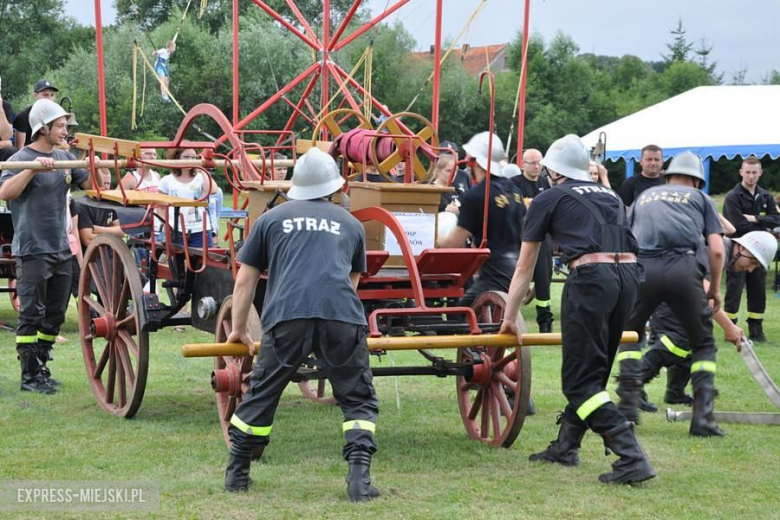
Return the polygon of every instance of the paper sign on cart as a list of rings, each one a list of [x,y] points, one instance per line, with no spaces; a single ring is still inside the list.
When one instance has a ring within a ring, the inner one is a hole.
[[[435,244],[435,223],[436,215],[429,213],[392,213],[400,223],[405,232],[411,246],[412,251],[415,256],[419,255],[423,250],[433,248]],[[393,233],[386,229],[385,236],[385,248],[392,256],[402,255],[400,247]]]

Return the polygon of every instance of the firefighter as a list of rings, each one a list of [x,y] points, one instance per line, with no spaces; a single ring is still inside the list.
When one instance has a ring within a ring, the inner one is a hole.
[[[550,289],[552,277],[552,245],[549,239],[541,244],[538,262],[534,271],[534,286],[537,321],[540,333],[548,333],[552,332],[553,315],[551,311],[551,302]],[[529,206],[532,200],[539,194],[550,187],[547,177],[541,177],[542,166],[541,162],[543,157],[540,151],[535,149],[528,149],[523,153],[522,162],[523,166],[522,175],[515,176],[511,179],[521,191],[527,206]]]
[[[780,226],[780,217],[774,199],[770,193],[758,185],[762,172],[762,166],[760,160],[754,157],[749,157],[743,161],[740,171],[742,179],[727,195],[724,204],[724,216],[733,223],[737,230],[735,239],[753,231],[766,231]],[[758,269],[751,272],[737,272],[730,269],[726,273],[726,292],[724,308],[728,316],[736,323],[743,288],[747,288],[748,326],[750,339],[759,342],[767,342],[763,329],[763,317],[766,306],[766,270]]]
[[[71,251],[66,234],[67,204],[68,191],[72,184],[85,189],[91,186],[88,171],[54,169],[54,161],[75,160],[74,155],[60,149],[68,136],[67,122],[70,116],[60,105],[49,99],[40,99],[34,103],[29,114],[32,142],[11,157],[9,161],[35,161],[50,169],[45,171],[28,169],[19,171],[4,170],[0,176],[0,198],[8,201],[15,231],[12,246],[12,254],[16,258],[17,292],[20,302],[20,310],[16,333],[16,347],[21,366],[21,390],[47,394],[55,393],[59,382],[51,377],[48,361],[52,360],[51,351],[65,317],[71,286]]]
[[[690,434],[696,436],[723,436],[714,419],[714,384],[716,347],[712,335],[712,316],[721,306],[720,283],[724,260],[723,230],[714,202],[699,189],[705,184],[702,162],[693,152],[685,151],[675,157],[665,175],[666,185],[649,189],[642,193],[634,204],[629,219],[639,244],[640,260],[646,274],[636,304],[626,329],[637,331],[643,339],[646,321],[661,303],[667,303],[683,327],[691,347],[691,365],[694,399]],[[642,355],[640,349],[640,344],[623,344],[617,358],[619,362],[618,391],[621,411],[633,422],[638,422],[638,409],[641,387]],[[709,290],[705,292],[703,288],[704,270],[696,258],[696,253],[702,245],[703,236],[706,241],[711,278]],[[707,303],[712,300],[712,309]]]
[[[380,494],[370,483],[370,462],[377,448],[374,438],[378,407],[370,370],[365,332],[366,320],[356,289],[360,275],[366,268],[364,227],[345,210],[331,202],[332,196],[342,188],[344,181],[333,158],[313,147],[295,165],[288,202],[265,213],[257,220],[238,257],[242,265],[236,280],[233,296],[233,330],[227,342],[241,342],[249,346],[251,355],[256,352],[247,331],[247,319],[261,272],[268,270],[268,278],[261,319],[263,327],[262,344],[245,398],[230,420],[231,456],[226,470],[225,487],[230,492],[247,491],[251,459],[269,443],[274,415],[282,393],[302,362],[313,352],[322,363],[344,416],[343,429],[346,442],[342,455],[350,463],[347,478],[349,498],[354,502],[369,500]]]
[[[650,322],[659,335],[658,339],[642,358],[642,384],[646,384],[659,374],[661,368],[682,365],[686,366],[690,372],[691,358],[690,347],[683,327],[667,304],[661,304],[653,315]],[[726,269],[738,273],[744,272],[750,273],[758,269],[767,270],[777,251],[777,241],[769,232],[755,231],[735,239],[724,238],[725,262]],[[738,346],[744,332],[731,321],[722,309],[712,317],[724,331],[726,340]],[[664,399],[667,403],[672,402],[692,406],[694,399],[687,395],[669,395],[669,388]],[[699,263],[707,268],[706,248],[701,248],[697,255]],[[708,290],[709,282],[705,280],[704,289]]]
[[[489,143],[490,132],[482,132],[472,137],[463,148],[467,155],[467,164],[472,180],[478,184],[462,195],[457,227],[445,237],[439,240],[437,246],[447,248],[464,248],[469,238],[473,237],[473,243],[478,246],[482,243],[488,162],[490,165],[490,192],[488,196],[487,246],[491,252],[490,257],[480,269],[477,279],[468,288],[458,305],[469,306],[480,293],[491,290],[508,292],[514,266],[517,262],[522,236],[522,223],[526,212],[521,193],[510,179],[504,177],[500,161],[504,154],[504,149],[499,137],[494,134],[492,138],[492,150]]]
[[[612,464],[613,471],[599,475],[600,482],[629,484],[653,478],[655,474],[635,435],[633,424],[626,420],[610,399],[606,387],[612,362],[623,332],[623,328],[635,301],[639,283],[639,269],[636,258],[637,244],[626,222],[623,203],[614,191],[591,182],[589,174],[589,151],[578,136],[568,135],[552,143],[542,163],[547,168],[553,188],[538,195],[529,208],[520,256],[512,282],[505,315],[500,332],[515,333],[521,343],[523,329],[515,322],[522,297],[531,282],[541,244],[548,233],[562,251],[562,259],[569,265],[571,272],[564,285],[561,308],[562,352],[562,388],[568,404],[559,418],[560,429],[557,437],[546,450],[529,456],[529,460],[556,463],[568,466],[578,466],[580,444],[588,427],[602,437],[606,445],[620,458]]]

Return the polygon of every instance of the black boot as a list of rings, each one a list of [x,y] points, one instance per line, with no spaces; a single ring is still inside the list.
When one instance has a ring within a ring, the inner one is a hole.
[[[620,372],[618,378],[618,387],[616,392],[620,398],[618,406],[618,411],[634,424],[639,424],[639,414],[638,412],[640,403],[642,386],[641,375],[642,359],[622,359],[619,363]]]
[[[528,404],[526,416],[531,416],[536,414],[537,413],[535,405],[532,397],[529,397],[529,404]]]
[[[351,502],[365,502],[373,499],[379,496],[379,490],[371,485],[371,454],[364,451],[356,451],[349,454],[349,469],[347,472],[347,493]]]
[[[539,333],[548,333],[552,332],[553,315],[549,307],[536,306],[537,316],[537,322],[539,329]]]
[[[627,484],[638,483],[653,478],[655,474],[635,435],[633,423],[626,422],[602,434],[606,446],[620,458],[612,464],[613,471],[599,476],[599,481],[606,483]]]
[[[685,393],[685,388],[690,378],[690,359],[685,363],[667,367],[667,385],[664,398],[664,402],[668,404],[679,404],[692,407],[694,399],[690,395]]]
[[[717,425],[713,416],[715,391],[714,386],[714,373],[710,372],[697,372],[693,378],[694,393],[693,412],[689,431],[690,435],[703,437],[720,436],[726,435]]]
[[[18,357],[21,367],[21,381],[20,390],[46,394],[50,395],[57,392],[56,388],[49,384],[41,372],[41,366],[37,358],[35,346],[25,344],[17,347]]]
[[[762,322],[764,320],[748,318],[747,322],[749,329],[749,334],[748,338],[753,341],[761,343],[767,342],[768,340],[763,331]]]
[[[259,459],[265,446],[268,442],[268,437],[249,436],[231,427],[230,431],[230,435],[232,443],[230,453],[230,458],[226,469],[225,478],[225,490],[229,492],[246,492],[252,481],[249,476],[250,472],[251,461]]]
[[[53,360],[52,354],[53,344],[39,340],[36,349],[36,355],[41,367],[41,373],[46,380],[51,386],[58,387],[62,384],[60,381],[51,377],[51,372],[47,365],[48,362]]]
[[[557,440],[552,441],[547,449],[541,452],[533,454],[529,456],[529,461],[557,463],[566,466],[579,466],[579,453],[581,442],[588,427],[577,417],[575,421],[572,416],[575,412],[567,410],[560,414],[556,422],[560,427]]]

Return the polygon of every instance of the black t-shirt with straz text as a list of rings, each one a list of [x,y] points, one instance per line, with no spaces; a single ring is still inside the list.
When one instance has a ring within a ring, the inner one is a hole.
[[[266,212],[256,221],[238,256],[240,262],[262,271],[268,270],[268,279],[261,319],[264,330],[269,331],[279,322],[297,319],[319,319],[339,321],[359,325],[366,325],[363,307],[351,283],[350,274],[366,272],[365,238],[363,225],[346,210],[326,200],[319,199],[310,201],[289,201]]]
[[[567,263],[586,253],[603,252],[600,225],[585,205],[561,189],[554,187],[539,194],[529,208],[526,220],[523,241],[528,242],[543,242],[546,234],[550,234],[554,242],[562,249],[562,262]],[[606,223],[613,224],[618,221],[618,212],[624,211],[616,193],[610,189],[592,182],[568,180],[562,186],[577,188],[599,209]],[[637,243],[628,225],[628,219],[624,219],[624,225],[628,252],[638,253]]]
[[[618,194],[621,198],[627,208],[633,204],[640,194],[646,190],[659,185],[664,184],[664,178],[662,174],[655,178],[650,178],[646,177],[640,173],[626,179],[618,190]]]
[[[487,246],[492,252],[492,256],[497,253],[506,251],[518,253],[522,239],[522,225],[526,210],[521,193],[510,179],[501,178],[491,175],[487,233]],[[479,246],[482,241],[486,184],[485,179],[462,196],[458,225],[468,231],[474,238],[474,244]]]

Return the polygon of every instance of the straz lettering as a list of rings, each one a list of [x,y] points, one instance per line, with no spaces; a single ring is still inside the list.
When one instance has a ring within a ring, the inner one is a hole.
[[[681,204],[686,204],[690,203],[691,193],[681,193],[677,191],[661,191],[650,194],[641,194],[638,202],[640,206],[655,201],[662,201]]]
[[[283,232],[288,234],[294,231],[303,231],[326,232],[336,235],[340,235],[340,223],[322,218],[321,219],[310,217],[298,217],[290,219],[282,220]]]
[[[578,193],[584,195],[590,193],[605,193],[610,195],[616,198],[618,198],[617,194],[612,190],[608,188],[601,186],[574,186],[572,189]]]

